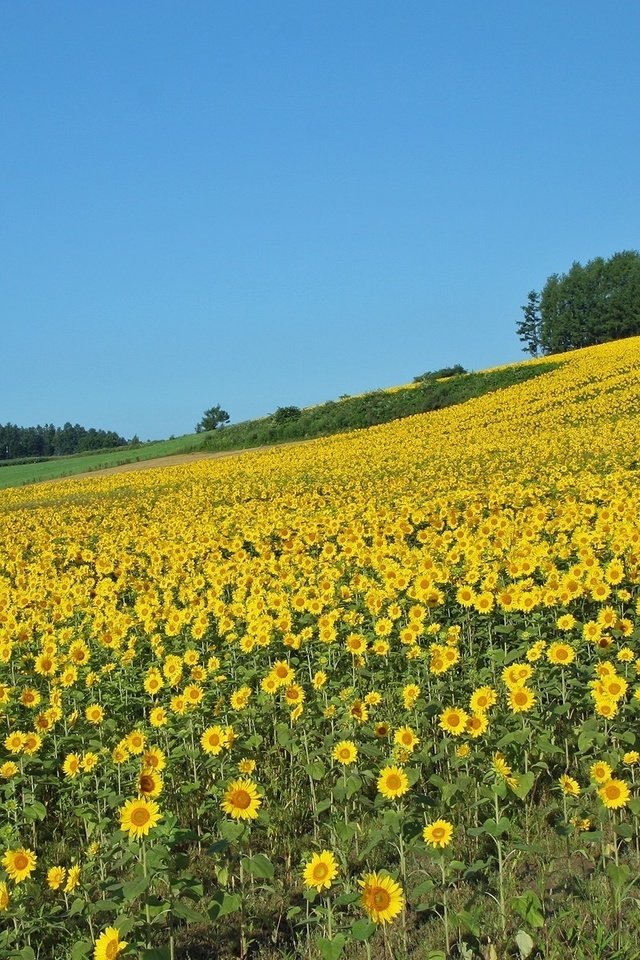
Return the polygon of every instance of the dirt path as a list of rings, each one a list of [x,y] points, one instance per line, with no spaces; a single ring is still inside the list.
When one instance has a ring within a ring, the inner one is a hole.
[[[138,470],[165,467],[195,462],[200,460],[219,459],[239,456],[243,454],[278,449],[285,446],[304,445],[314,442],[318,437],[304,440],[297,440],[268,445],[224,451],[212,452],[203,451],[190,453],[170,455],[162,457],[126,463],[111,467],[102,468],[71,475],[63,479],[73,479],[113,475]]]
[[[163,457],[130,462],[111,467],[106,467],[72,475],[64,479],[73,479],[113,475],[133,471],[179,465],[207,459],[217,459],[240,455],[248,451],[242,449],[240,450],[213,452],[199,452],[170,455]]]

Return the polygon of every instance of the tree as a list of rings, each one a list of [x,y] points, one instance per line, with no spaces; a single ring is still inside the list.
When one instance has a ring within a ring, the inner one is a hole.
[[[520,340],[525,343],[523,350],[535,357],[539,356],[540,348],[540,329],[541,325],[540,304],[540,296],[535,290],[531,290],[528,295],[527,304],[520,307],[524,315],[522,320],[516,325],[516,331]]]
[[[201,421],[196,425],[195,429],[197,433],[214,430],[220,425],[221,426],[230,421],[230,415],[217,404],[217,405],[205,411]]]
[[[636,251],[621,251],[606,260],[599,256],[583,265],[576,261],[565,275],[552,274],[547,280],[539,298],[538,349],[547,354],[584,347],[640,334],[640,253]],[[525,310],[525,318],[517,327],[518,336],[529,344],[525,349],[531,352],[530,326],[535,331],[535,312],[530,312],[532,292]]]

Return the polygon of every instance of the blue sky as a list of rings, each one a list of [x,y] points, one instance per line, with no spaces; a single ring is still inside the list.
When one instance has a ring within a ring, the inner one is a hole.
[[[305,405],[405,381],[424,371],[456,363],[475,369],[525,358],[514,330],[528,291],[577,261],[640,247],[639,4],[634,0],[563,2],[363,0],[188,1],[139,0],[20,2],[0,0],[0,296],[3,352],[0,382],[0,423],[77,422],[147,439],[191,432],[204,409],[219,402],[236,421],[273,412],[279,405]]]

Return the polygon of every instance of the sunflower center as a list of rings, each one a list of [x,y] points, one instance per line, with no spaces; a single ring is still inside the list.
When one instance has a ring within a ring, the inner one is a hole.
[[[17,853],[14,858],[14,866],[16,870],[20,871],[24,870],[28,867],[29,863],[29,858],[23,853]]]
[[[106,948],[105,954],[106,960],[113,960],[117,957],[118,951],[118,944],[117,940],[111,940],[108,944]]]
[[[143,774],[140,778],[140,783],[139,783],[141,792],[145,793],[149,793],[153,791],[154,787],[154,779],[151,775]]]
[[[606,788],[606,794],[608,799],[613,800],[618,799],[621,794],[620,788],[614,784],[609,784]]]
[[[391,900],[389,893],[383,888],[377,886],[372,893],[371,900],[376,910],[383,911],[389,907]]]
[[[460,718],[458,714],[454,713],[453,713],[449,715],[449,722],[451,726],[458,726],[460,723]]]
[[[149,811],[143,807],[137,807],[131,814],[131,822],[137,827],[142,827],[147,824],[150,818]]]
[[[434,840],[439,841],[443,839],[445,835],[445,831],[443,827],[433,827],[432,833]]]
[[[231,798],[232,804],[237,808],[244,810],[250,806],[251,802],[250,794],[245,789],[238,789],[233,794]]]
[[[320,881],[324,880],[327,876],[329,871],[327,864],[323,863],[318,863],[314,868],[313,874],[316,881]]]
[[[387,779],[387,787],[392,790],[397,790],[401,785],[401,780],[398,774],[390,774]]]

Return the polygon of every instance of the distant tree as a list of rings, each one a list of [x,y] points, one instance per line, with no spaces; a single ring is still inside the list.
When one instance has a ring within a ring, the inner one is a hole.
[[[230,421],[230,417],[229,413],[221,408],[219,404],[204,412],[202,419],[195,427],[197,433],[214,430]]]
[[[416,383],[440,379],[445,379],[467,373],[468,371],[459,363],[452,366],[443,368],[433,371],[427,371],[420,375],[413,377],[413,382]]]
[[[517,327],[518,335],[531,346],[524,347],[530,352],[537,336],[538,351],[546,354],[560,352],[640,334],[640,253],[636,251],[621,251],[606,260],[599,256],[583,265],[576,261],[565,275],[553,274],[547,279],[539,298],[539,326],[536,334],[530,292],[530,301],[524,309],[525,317]]]
[[[300,418],[301,411],[299,407],[291,405],[290,406],[278,407],[273,415],[275,423],[280,424]]]
[[[531,290],[528,295],[527,304],[520,307],[524,315],[522,320],[516,325],[516,331],[520,340],[526,345],[522,349],[535,357],[539,356],[541,346],[540,341],[541,320],[540,309],[540,294],[534,290]]]

